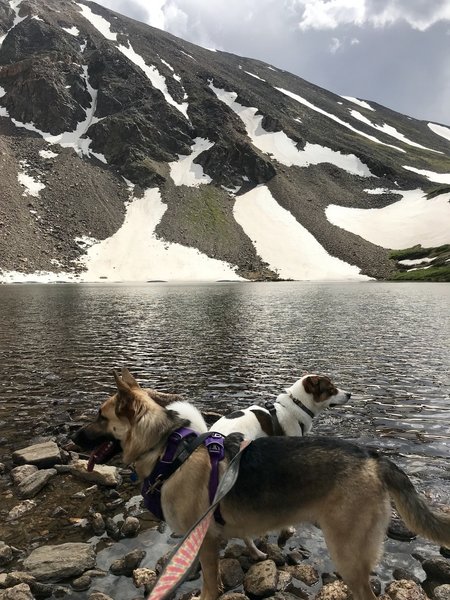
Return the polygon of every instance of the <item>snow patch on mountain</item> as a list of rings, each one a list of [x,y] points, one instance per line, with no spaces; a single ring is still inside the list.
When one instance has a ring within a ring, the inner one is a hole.
[[[372,175],[368,167],[358,158],[352,154],[346,155],[326,147],[315,144],[306,143],[304,150],[298,150],[295,142],[282,131],[274,133],[264,130],[262,126],[263,115],[257,115],[258,108],[252,107],[246,107],[236,102],[237,93],[217,88],[210,82],[210,87],[219,99],[232,109],[241,119],[246,127],[247,133],[256,147],[286,166],[296,165],[302,167],[327,162],[335,165],[353,174],[361,176],[368,177]]]
[[[6,91],[1,85],[0,87],[0,98],[1,98],[6,95]]]
[[[40,191],[46,187],[38,178],[34,177],[27,172],[30,166],[26,161],[22,160],[19,163],[22,170],[18,172],[17,177],[18,181],[25,189],[23,193],[24,196],[28,196],[39,197]]]
[[[338,123],[344,127],[374,142],[397,150],[404,153],[404,149],[383,142],[375,137],[368,134],[357,129],[345,121],[344,121],[335,115],[320,108],[298,95],[283,88],[275,87],[276,90],[293,99],[307,107],[325,116]]]
[[[286,279],[307,280],[368,280],[367,276],[360,274],[360,269],[328,254],[312,234],[297,221],[294,216],[277,202],[267,187],[263,185],[259,185],[248,192],[236,198],[233,213],[236,220],[241,226],[250,239],[261,258],[268,263],[271,269],[278,272],[279,276]]]
[[[123,225],[113,236],[91,246],[84,257],[79,261],[88,269],[80,275],[80,281],[93,282],[105,280],[112,281],[136,281],[163,280],[195,281],[208,280],[240,280],[233,267],[226,262],[210,258],[193,248],[176,243],[169,243],[156,237],[154,231],[167,209],[167,205],[162,202],[159,189],[147,189],[142,198],[133,198],[128,206]]]
[[[341,97],[362,107],[371,111],[375,111],[375,110],[370,104],[366,102],[350,96],[346,96],[342,95]],[[343,104],[341,103],[339,102],[339,104]]]
[[[42,158],[48,159],[55,158],[59,155],[58,154],[50,150],[41,150],[40,149],[39,154]]]
[[[157,68],[153,65],[147,65],[142,56],[135,52],[130,42],[128,42],[128,47],[121,44],[117,47],[127,58],[139,67],[140,67],[155,88],[161,91],[167,103],[173,106],[178,110],[188,119],[187,110],[189,106],[187,102],[179,103],[172,97],[168,90],[165,77],[161,75]]]
[[[450,128],[440,125],[433,123],[428,123],[428,127],[435,133],[440,136],[450,141]]]
[[[431,149],[422,145],[417,143],[410,140],[396,129],[393,127],[384,123],[380,125],[373,123],[366,117],[359,112],[355,110],[351,110],[350,113],[352,117],[377,130],[387,135],[395,138],[411,146],[438,153],[443,154],[440,151]]]
[[[3,36],[0,36],[0,49],[2,45],[9,32],[21,22],[28,17],[20,17],[19,14],[20,7],[22,0],[10,0],[9,2],[10,8],[15,12],[15,17],[12,25]]]
[[[107,39],[111,41],[117,41],[117,33],[111,31],[111,24],[103,17],[95,13],[87,6],[79,3],[75,3],[81,10],[82,15]]]
[[[62,29],[71,35],[76,37],[79,35],[79,31],[77,27],[75,26],[73,26],[69,28],[67,27],[62,27]]]
[[[9,116],[7,109],[0,106],[0,116],[9,117],[16,127],[25,129],[40,134],[44,140],[50,144],[56,144],[65,147],[70,147],[74,149],[79,156],[94,156],[106,164],[106,159],[102,154],[92,152],[89,147],[92,141],[89,137],[84,137],[87,131],[92,124],[98,121],[95,115],[97,100],[97,91],[90,85],[88,77],[88,66],[81,66],[82,72],[82,78],[84,79],[86,87],[91,97],[91,103],[89,107],[85,109],[86,117],[84,121],[78,123],[76,129],[72,131],[54,135],[39,129],[32,123],[23,123]]]
[[[409,166],[403,166],[404,169],[408,170],[423,176],[432,181],[437,183],[446,184],[450,184],[450,173],[437,173],[429,170],[425,170],[419,169]]]
[[[255,74],[251,72],[247,71],[244,70],[245,73],[261,81],[266,82],[266,80]]]
[[[417,244],[421,244],[426,247],[437,246],[450,243],[450,229],[448,225],[450,221],[450,194],[444,194],[432,199],[426,199],[423,190],[418,189],[407,191],[394,191],[402,195],[402,199],[383,208],[365,209],[348,208],[336,205],[329,205],[326,210],[326,216],[331,223],[385,248],[401,249],[411,247]]]
[[[178,155],[180,160],[169,163],[170,171],[170,175],[176,186],[185,185],[191,187],[197,187],[202,184],[208,184],[213,180],[204,173],[202,166],[193,162],[202,152],[207,151],[215,144],[206,139],[198,137],[194,139],[194,143],[191,147],[192,153],[189,155]]]

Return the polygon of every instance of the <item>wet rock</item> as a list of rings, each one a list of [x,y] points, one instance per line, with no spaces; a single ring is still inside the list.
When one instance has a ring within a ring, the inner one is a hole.
[[[334,582],[324,585],[317,595],[316,594],[315,600],[351,600],[352,596],[347,586],[342,580],[338,580]]]
[[[305,560],[305,556],[303,555],[301,551],[295,550],[291,552],[289,552],[286,556],[286,563],[289,565],[295,565],[299,564]]]
[[[401,580],[392,582],[386,586],[385,593],[387,596],[393,600],[427,600],[427,596],[421,587],[413,581],[409,580]]]
[[[450,585],[448,584],[444,584],[438,586],[434,588],[433,595],[434,599],[437,600],[450,600]]]
[[[231,543],[233,544],[228,544],[228,545],[225,550],[224,555],[225,558],[237,558],[241,557],[245,552],[246,554],[247,550],[243,545],[235,543]]]
[[[277,566],[281,566],[287,563],[284,555],[281,549],[278,545],[270,543],[263,541],[258,547],[261,551],[267,554],[267,559],[273,560]]]
[[[296,589],[295,594],[287,591],[280,591],[275,593],[271,598],[274,600],[298,600],[300,598],[304,600],[308,600],[309,596],[304,590]]]
[[[379,596],[381,592],[382,586],[381,581],[376,577],[370,577],[370,585],[374,594],[377,596]]]
[[[9,512],[6,519],[8,521],[13,521],[18,519],[31,510],[36,507],[37,503],[33,500],[24,500],[24,501],[12,508]]]
[[[282,592],[286,591],[292,584],[292,575],[287,571],[278,570],[278,576],[277,591]]]
[[[287,566],[284,569],[290,573],[292,577],[304,583],[309,586],[316,584],[319,580],[319,574],[315,568],[308,564],[301,564],[297,565]]]
[[[9,563],[13,558],[13,551],[11,547],[4,542],[0,540],[0,566],[3,566]]]
[[[33,497],[39,493],[43,489],[50,479],[56,475],[56,469],[43,469],[36,472],[23,479],[20,483],[17,490],[18,496],[22,499],[28,499]]]
[[[422,566],[429,579],[440,581],[444,583],[450,583],[450,560],[439,557],[428,559],[423,561]]]
[[[419,584],[420,584],[420,579],[406,569],[400,567],[393,570],[393,576],[395,580],[411,580]]]
[[[139,531],[140,527],[140,521],[136,517],[129,516],[125,520],[120,530],[121,535],[124,537],[132,537],[136,536]]]
[[[157,577],[157,573],[153,570],[148,568],[138,568],[133,570],[132,576],[135,587],[139,588],[145,586],[153,586],[156,581]]]
[[[249,569],[244,578],[244,591],[250,595],[262,598],[272,595],[276,591],[278,580],[278,575],[275,563],[271,560],[265,560],[261,562],[253,565]]]
[[[407,527],[399,515],[396,511],[392,511],[391,519],[387,530],[387,534],[390,538],[401,541],[411,541],[415,539],[417,535]]]
[[[36,465],[41,468],[45,468],[52,467],[53,465],[61,463],[61,454],[58,446],[55,442],[50,441],[37,444],[15,451],[12,456],[14,463],[19,465],[28,464]]]
[[[220,600],[248,600],[248,596],[242,593],[238,592],[230,592],[223,594],[217,599]]]
[[[14,484],[18,485],[25,479],[38,471],[38,467],[30,464],[18,466],[11,470],[10,475],[14,483]]]
[[[37,580],[43,581],[51,579],[58,581],[68,577],[78,576],[88,569],[94,567],[96,561],[94,549],[88,544],[84,543],[67,543],[65,544],[50,546],[43,546],[32,551],[30,555],[25,559],[23,565]]]
[[[137,569],[143,559],[146,555],[146,552],[142,550],[134,550],[121,558],[113,562],[110,567],[110,571],[115,575],[119,575],[132,576],[133,570]]]
[[[30,588],[25,582],[0,592],[0,600],[34,600],[34,598]]]
[[[0,475],[5,473],[6,471],[6,465],[4,463],[0,462]]]
[[[91,577],[85,574],[80,577],[73,580],[71,585],[74,590],[78,591],[82,591],[87,590],[90,586],[92,581]]]
[[[98,591],[94,591],[89,595],[88,600],[113,600],[110,596]]]
[[[110,465],[96,465],[94,470],[90,472],[86,470],[88,461],[84,460],[79,460],[70,465],[70,470],[71,474],[85,481],[92,482],[109,487],[115,487],[123,483],[118,468]]]
[[[238,560],[234,558],[224,558],[219,561],[219,568],[223,586],[225,590],[232,589],[243,583],[244,578],[244,573],[242,568]]]
[[[118,541],[121,537],[120,531],[118,526],[113,519],[108,517],[105,521],[105,523],[106,531],[109,537],[110,537],[114,540]]]
[[[106,529],[106,525],[102,515],[98,511],[89,515],[88,520],[91,527],[95,535],[100,536],[104,533]]]

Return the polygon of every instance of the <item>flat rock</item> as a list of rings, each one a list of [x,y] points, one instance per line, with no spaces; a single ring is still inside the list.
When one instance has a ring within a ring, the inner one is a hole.
[[[26,465],[21,465],[14,468],[10,471],[10,475],[15,485],[19,485],[24,479],[38,471],[38,467],[34,465],[28,464],[24,464]]]
[[[6,520],[8,521],[12,521],[16,520],[20,518],[25,514],[36,507],[36,501],[28,499],[30,500],[25,500],[11,509],[8,514]]]
[[[0,600],[34,600],[34,597],[28,585],[24,583],[22,583],[13,587],[0,592]]]
[[[67,543],[65,544],[50,546],[43,546],[33,550],[29,556],[25,559],[23,564],[25,569],[31,573],[38,580],[44,581],[49,579],[58,581],[65,578],[81,575],[85,571],[95,566],[96,561],[95,552],[90,544],[82,543]]]
[[[110,596],[98,591],[94,591],[88,596],[89,600],[113,600]]]
[[[271,560],[265,560],[251,566],[244,578],[244,589],[247,594],[261,598],[273,595],[277,588],[278,576],[277,569],[275,563]]]
[[[70,470],[71,474],[85,481],[95,483],[109,487],[114,487],[119,486],[122,482],[122,478],[117,467],[106,465],[95,465],[94,471],[88,472],[87,468],[88,461],[79,459],[70,465]]]
[[[42,469],[30,475],[22,480],[18,486],[17,493],[21,499],[28,499],[33,497],[41,491],[51,478],[55,476],[58,472],[54,469]]]
[[[14,463],[19,465],[28,464],[32,464],[42,468],[51,467],[58,463],[62,463],[61,453],[57,444],[53,441],[43,442],[44,443],[37,444],[15,451],[12,456]]]

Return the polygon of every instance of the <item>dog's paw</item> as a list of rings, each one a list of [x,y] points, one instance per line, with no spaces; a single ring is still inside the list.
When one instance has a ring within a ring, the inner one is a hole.
[[[277,542],[280,547],[284,546],[288,539],[293,536],[296,532],[296,529],[292,526],[289,527],[284,529],[280,531]]]

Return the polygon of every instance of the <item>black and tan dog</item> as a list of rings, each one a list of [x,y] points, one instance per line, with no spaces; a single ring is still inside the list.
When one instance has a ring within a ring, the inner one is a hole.
[[[390,498],[395,501],[398,511],[409,527],[439,544],[450,546],[450,516],[431,511],[415,490],[407,475],[388,459],[376,453],[338,439],[308,436],[304,437],[268,437],[255,440],[245,449],[241,459],[239,476],[233,488],[221,503],[220,508],[225,525],[211,524],[199,553],[203,574],[202,600],[215,600],[219,594],[218,551],[221,538],[256,536],[291,524],[307,521],[318,523],[322,529],[329,551],[337,569],[350,588],[356,600],[375,600],[369,582],[369,575],[381,555],[382,544],[390,514]],[[133,465],[140,478],[146,478],[161,458],[172,433],[187,424],[179,414],[158,404],[125,369],[121,376],[115,375],[118,391],[102,404],[96,421],[82,428],[75,437],[75,442],[85,448],[93,448],[102,443],[91,455],[91,468],[95,462],[104,462],[113,454],[123,450],[123,462]],[[181,466],[163,484],[161,492],[162,507],[165,519],[174,532],[184,534],[209,507],[208,485],[211,466],[209,455],[204,446],[199,446]],[[221,473],[227,467],[226,457],[220,464]]]

